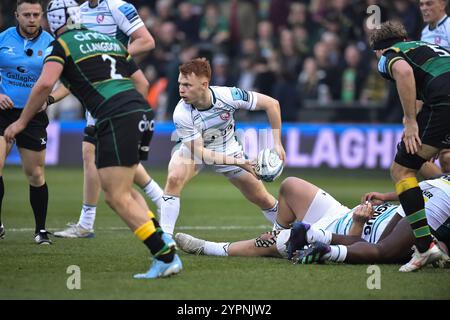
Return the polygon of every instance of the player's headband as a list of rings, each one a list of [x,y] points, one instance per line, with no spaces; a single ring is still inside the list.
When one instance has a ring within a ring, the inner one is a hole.
[[[392,37],[390,38],[384,39],[374,42],[372,48],[374,50],[380,50],[391,47],[393,45],[398,42],[400,42],[404,41],[404,38],[398,37]]]

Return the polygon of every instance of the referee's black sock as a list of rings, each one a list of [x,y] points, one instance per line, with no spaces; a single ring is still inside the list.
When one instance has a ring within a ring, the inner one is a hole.
[[[0,227],[2,223],[1,220],[1,215],[2,203],[4,195],[4,185],[3,178],[4,177],[0,176]]]
[[[36,226],[35,233],[37,233],[41,230],[45,230],[45,225],[47,212],[48,200],[48,190],[47,185],[45,182],[42,186],[38,187],[34,187],[30,185],[30,201],[33,211],[35,218],[35,222]]]

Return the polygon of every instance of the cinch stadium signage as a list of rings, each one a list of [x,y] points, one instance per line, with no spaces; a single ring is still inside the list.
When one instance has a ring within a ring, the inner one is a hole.
[[[337,130],[334,128],[323,128],[317,131],[317,134],[302,134],[302,130],[291,129],[287,131],[285,146],[287,154],[287,165],[293,167],[316,167],[325,166],[333,168],[339,167],[352,169],[355,168],[381,168],[386,169],[390,167],[395,155],[397,145],[401,138],[402,132],[402,128],[374,128],[362,129],[350,127],[342,130]]]
[[[374,168],[388,169],[394,159],[397,145],[401,138],[403,127],[395,125],[390,126],[382,125],[328,125],[290,124],[283,127],[283,142],[286,153],[286,166],[296,168],[315,168],[322,167],[354,169],[359,168],[375,169]],[[269,130],[247,125],[239,127],[236,131],[243,145],[247,155],[251,158],[256,157],[258,150],[266,146],[271,145],[272,135]]]
[[[284,124],[282,135],[287,157],[285,166],[293,168],[317,168],[321,167],[355,169],[388,169],[394,158],[397,144],[400,140],[403,129],[401,125],[358,125]],[[63,122],[52,122],[48,130],[47,159],[47,164],[68,165],[82,166],[81,145],[85,121],[65,121]],[[166,122],[157,122],[155,126],[155,133],[150,148],[149,160],[144,165],[166,168],[176,140],[173,134],[175,129],[172,123]],[[249,158],[255,158],[259,150],[272,144],[272,135],[266,124],[238,123],[236,132]],[[7,163],[19,164],[20,159],[15,151],[8,158]]]

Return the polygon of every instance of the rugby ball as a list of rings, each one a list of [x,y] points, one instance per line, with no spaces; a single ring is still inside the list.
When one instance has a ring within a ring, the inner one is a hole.
[[[283,161],[279,157],[275,150],[271,149],[264,149],[259,152],[256,163],[255,168],[255,172],[258,177],[262,180],[266,182],[270,182],[274,181],[278,177],[279,177],[282,172],[283,168]]]

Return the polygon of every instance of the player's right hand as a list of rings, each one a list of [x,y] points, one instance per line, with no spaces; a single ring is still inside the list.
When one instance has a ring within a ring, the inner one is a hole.
[[[386,201],[385,197],[383,193],[375,192],[369,192],[362,196],[361,203],[364,204],[367,202],[373,203],[371,204],[373,205],[379,205],[385,202]]]
[[[286,155],[285,151],[281,143],[275,143],[274,148],[280,158],[285,163]]]
[[[19,119],[14,122],[7,127],[4,132],[4,135],[3,135],[5,139],[8,143],[13,143],[16,136],[18,134],[25,129],[26,126],[21,119],[20,117]]]
[[[422,145],[419,135],[419,130],[418,125],[416,120],[409,120],[405,118],[403,119],[404,129],[402,139],[406,147],[407,153],[412,154],[416,154],[419,150],[421,147],[421,143]]]
[[[12,101],[8,96],[4,94],[0,94],[0,109],[4,110],[11,109],[14,107],[14,103]]]

